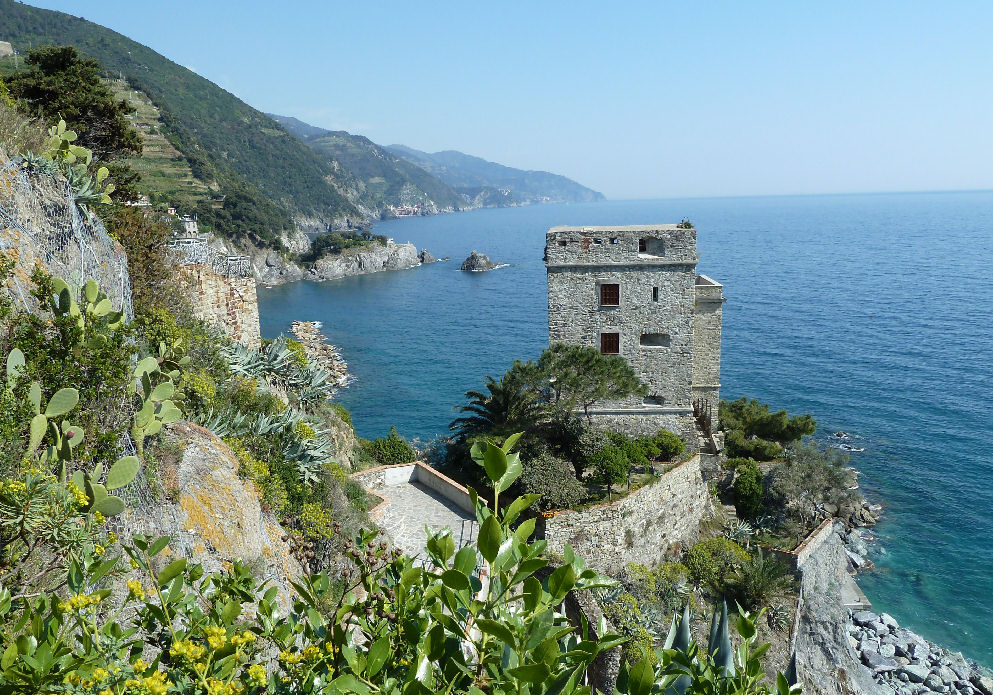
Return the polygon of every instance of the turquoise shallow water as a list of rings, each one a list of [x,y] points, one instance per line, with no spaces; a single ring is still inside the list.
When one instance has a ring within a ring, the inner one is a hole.
[[[479,387],[485,374],[501,375],[515,358],[535,358],[547,344],[546,283],[542,257],[545,231],[555,224],[632,224],[692,219],[699,230],[700,271],[725,284],[722,396],[749,395],[793,411],[814,413],[823,435],[841,429],[857,434],[867,451],[854,458],[868,495],[886,505],[873,558],[879,569],[859,580],[874,605],[925,636],[993,667],[993,456],[991,452],[993,417],[993,298],[993,192],[637,201],[514,208],[384,222],[375,231],[453,258],[452,262],[319,284],[306,282],[260,291],[263,335],[287,331],[292,320],[321,320],[358,380],[339,397],[352,412],[360,436],[380,436],[394,423],[404,436],[428,439],[445,433],[465,390]],[[487,273],[460,273],[457,265],[475,248],[510,266]]]

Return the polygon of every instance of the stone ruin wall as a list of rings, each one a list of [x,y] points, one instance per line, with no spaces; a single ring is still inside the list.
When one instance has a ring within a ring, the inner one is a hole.
[[[567,542],[593,569],[615,576],[630,562],[648,565],[659,564],[678,549],[689,547],[698,540],[700,521],[714,511],[707,486],[702,477],[700,455],[695,456],[663,475],[659,481],[646,486],[615,502],[599,505],[580,511],[563,511],[550,518],[540,520],[549,551],[561,555]]]
[[[254,349],[258,349],[261,341],[259,312],[255,279],[250,274],[246,277],[235,277],[218,273],[210,264],[196,264],[184,266],[190,274],[193,296],[194,310],[199,317],[222,328],[234,340]]]
[[[695,302],[693,318],[692,393],[693,403],[702,402],[710,416],[712,429],[716,431],[717,425],[720,383],[722,312],[724,299],[721,285],[705,275],[699,275],[696,280],[695,291]]]

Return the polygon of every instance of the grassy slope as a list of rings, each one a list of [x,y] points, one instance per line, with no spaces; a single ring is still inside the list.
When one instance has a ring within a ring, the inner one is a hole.
[[[269,114],[316,151],[339,163],[352,176],[351,187],[357,191],[359,202],[368,207],[382,210],[388,205],[407,205],[432,202],[440,208],[458,209],[465,204],[463,198],[450,187],[421,168],[377,145],[364,136],[353,135],[345,131],[330,131],[315,127],[293,118]]]
[[[604,199],[603,195],[563,176],[543,171],[526,171],[502,165],[456,151],[447,151],[428,153],[401,145],[390,145],[387,149],[419,166],[461,192],[486,188],[509,189],[514,197],[523,201],[539,202],[545,197],[552,201],[577,202],[590,202]]]
[[[202,181],[218,181],[222,193],[229,189],[259,190],[290,212],[323,218],[360,217],[357,209],[335,187],[333,167],[273,120],[202,77],[122,35],[88,21],[67,14],[35,8],[8,0],[0,0],[0,39],[9,41],[19,50],[45,43],[71,44],[100,61],[112,75],[123,74],[130,84],[143,91],[160,111],[164,136],[187,160],[194,176]]]

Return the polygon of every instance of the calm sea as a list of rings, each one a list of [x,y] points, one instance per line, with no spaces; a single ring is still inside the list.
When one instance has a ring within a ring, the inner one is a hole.
[[[698,229],[699,269],[725,285],[722,395],[732,399],[746,394],[794,412],[812,412],[823,436],[840,428],[856,435],[866,452],[854,456],[868,495],[886,506],[873,559],[879,569],[859,580],[875,607],[929,638],[993,666],[993,329],[993,192],[630,201],[501,209],[384,222],[375,230],[454,260],[405,271],[362,276],[323,284],[303,282],[259,292],[264,336],[287,332],[291,320],[320,320],[332,342],[340,347],[357,381],[339,397],[352,412],[360,436],[382,436],[394,424],[403,435],[424,440],[444,435],[465,390],[481,387],[484,375],[501,375],[516,358],[535,358],[547,344],[546,278],[542,260],[545,231],[552,225],[636,224],[691,219]],[[474,248],[509,266],[487,273],[460,273],[459,264]]]

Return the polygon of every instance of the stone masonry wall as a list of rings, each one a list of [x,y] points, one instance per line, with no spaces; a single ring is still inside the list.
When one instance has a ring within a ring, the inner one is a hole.
[[[261,341],[256,285],[254,277],[231,277],[216,273],[208,264],[185,266],[191,274],[194,290],[194,307],[198,316],[223,328],[232,339],[253,348],[258,348]]]
[[[705,275],[699,275],[696,281],[693,329],[692,380],[692,396],[694,402],[703,401],[708,407],[711,414],[711,427],[716,430],[719,399],[721,351],[722,310],[724,299],[722,293],[722,286]]]
[[[712,502],[700,471],[700,456],[696,456],[667,473],[657,482],[642,488],[615,503],[599,505],[583,511],[564,511],[544,520],[544,537],[551,552],[562,553],[567,542],[592,568],[605,573],[618,573],[629,562],[651,565],[659,563],[676,544],[686,547],[697,541],[700,520],[712,512]]]
[[[600,425],[634,435],[653,434],[663,427],[682,435],[692,451],[698,447],[692,405],[699,399],[710,405],[715,417],[719,391],[722,286],[709,278],[697,275],[696,231],[671,225],[618,227],[554,227],[546,234],[546,265],[548,276],[549,341],[600,348],[603,333],[618,333],[620,354],[648,386],[648,397],[634,396],[619,401],[598,403],[589,414]],[[601,285],[618,284],[620,298],[616,306],[601,304]]]

